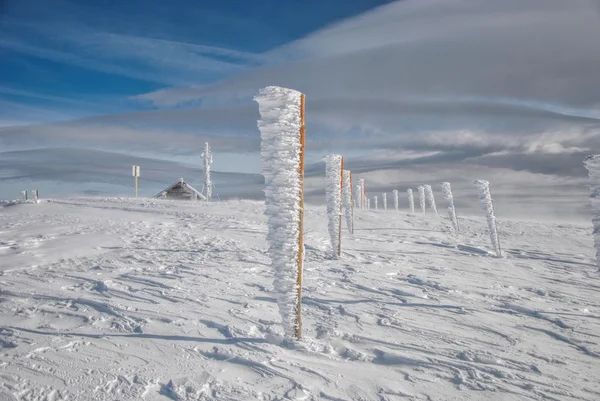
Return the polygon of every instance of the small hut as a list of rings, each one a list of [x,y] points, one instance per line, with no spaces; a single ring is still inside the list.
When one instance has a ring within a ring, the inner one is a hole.
[[[172,185],[159,193],[154,198],[168,199],[181,200],[206,200],[206,197],[194,188],[189,184],[185,182],[183,178],[180,178],[177,182]]]

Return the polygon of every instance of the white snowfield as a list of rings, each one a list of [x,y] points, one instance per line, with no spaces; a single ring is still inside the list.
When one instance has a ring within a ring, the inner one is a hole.
[[[461,235],[456,239],[449,233],[447,218],[393,211],[355,211],[355,236],[344,231],[342,259],[331,260],[325,206],[308,206],[305,219],[304,340],[294,345],[283,344],[280,317],[272,291],[273,275],[266,253],[266,221],[263,202],[237,201],[207,203],[159,200],[82,198],[0,206],[0,400],[464,400],[600,400],[600,278],[595,265],[591,226],[499,220],[498,227],[505,258],[492,256],[485,217],[460,217]]]

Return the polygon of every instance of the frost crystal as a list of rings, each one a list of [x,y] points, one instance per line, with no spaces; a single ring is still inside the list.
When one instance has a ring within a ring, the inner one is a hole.
[[[590,198],[594,240],[596,251],[596,262],[600,271],[600,155],[594,155],[586,158],[584,162],[584,166],[588,170],[590,190]]]
[[[438,214],[437,208],[436,204],[435,199],[431,185],[424,185],[427,202],[428,202],[430,207],[434,212],[437,216]]]
[[[300,110],[301,106],[301,93],[294,90],[272,86],[261,89],[254,100],[258,103],[261,118],[258,122],[258,127],[261,133],[261,161],[262,171],[265,181],[265,212],[268,222],[268,232],[267,236],[268,252],[274,272],[274,290],[280,312],[286,337],[293,337],[298,323],[295,318],[298,301],[297,279],[302,270],[303,260],[298,260],[301,216],[300,202],[303,190],[303,181],[300,166],[302,144],[299,133],[301,126]]]
[[[411,189],[407,189],[408,199],[410,212],[414,214],[415,212],[413,190]]]
[[[442,182],[441,184],[442,190],[444,197],[447,202],[448,206],[448,215],[455,235],[459,235],[459,228],[454,204],[452,191],[451,188],[451,184],[448,182]]]
[[[419,186],[418,188],[420,207],[423,214],[426,212],[426,208],[425,191],[425,187],[423,186]]]
[[[489,182],[484,180],[476,180],[475,183],[479,191],[479,197],[482,207],[486,214],[491,244],[498,258],[501,257],[501,252],[496,222],[491,194],[489,187]]]
[[[340,252],[340,235],[342,203],[342,155],[330,154],[324,158],[326,165],[326,198],[327,204],[328,226],[329,233],[334,257],[338,257]]]
[[[344,170],[343,193],[343,207],[347,225],[348,230],[352,235],[353,231],[353,208],[352,191],[352,187],[351,172],[347,170]]]

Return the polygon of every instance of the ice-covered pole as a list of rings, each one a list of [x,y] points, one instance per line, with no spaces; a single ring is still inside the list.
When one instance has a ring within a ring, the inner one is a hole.
[[[367,198],[367,209],[370,210],[371,208],[371,202],[370,198]]]
[[[408,199],[410,212],[414,214],[415,212],[413,190],[409,188],[408,190],[407,188]]]
[[[286,337],[300,339],[302,328],[301,306],[303,261],[304,247],[303,240],[304,196],[304,157],[305,135],[304,113],[305,97],[298,91],[279,87],[271,86],[260,90],[255,99],[258,104],[261,118],[258,122],[258,127],[261,133],[261,161],[262,171],[265,181],[265,213],[267,217],[268,231],[267,237],[268,251],[274,273],[274,290]]]
[[[353,235],[353,211],[352,188],[352,176],[351,171],[344,170],[343,195],[343,204],[344,214],[346,218],[346,222],[348,230]]]
[[[501,251],[497,228],[496,220],[494,212],[493,203],[489,186],[489,182],[484,180],[476,180],[475,183],[479,191],[479,197],[482,207],[486,214],[491,244],[498,258],[501,257]]]
[[[28,199],[27,190],[22,190],[21,193],[22,197],[23,195],[23,200],[27,201]]]
[[[355,188],[355,193],[354,197],[356,208],[362,208],[362,192],[361,185],[356,185]]]
[[[596,263],[600,272],[600,155],[593,155],[587,157],[584,161],[584,167],[588,170],[590,191],[591,214],[593,227],[593,234],[596,253]]]
[[[434,212],[437,216],[438,214],[437,208],[436,204],[435,199],[431,185],[425,185],[425,191],[427,202],[428,202],[430,207]]]
[[[374,196],[374,206],[375,210],[378,210],[378,197],[376,196]]]
[[[212,199],[212,191],[211,170],[211,166],[213,162],[211,149],[208,142],[205,142],[204,151],[202,155],[203,159],[204,171],[204,185],[206,196],[206,200],[209,201]]]
[[[459,229],[456,212],[454,204],[452,191],[451,188],[451,184],[448,182],[442,182],[441,185],[443,195],[448,205],[448,215],[455,235],[459,235]]]
[[[361,188],[361,208],[364,209],[368,209],[367,200],[368,199],[367,196],[365,179],[360,179],[359,184],[360,182]]]
[[[382,193],[382,197],[383,207],[384,210],[387,210],[387,193]]]
[[[423,186],[419,186],[418,189],[419,198],[420,206],[422,213],[425,214],[426,210],[425,188],[424,186]]]
[[[333,255],[339,258],[341,254],[341,235],[342,189],[341,180],[343,168],[343,159],[341,155],[331,154],[324,158],[326,165],[326,195],[328,222],[328,228],[332,247]]]
[[[393,198],[395,212],[399,210],[399,195],[398,190],[393,190]]]

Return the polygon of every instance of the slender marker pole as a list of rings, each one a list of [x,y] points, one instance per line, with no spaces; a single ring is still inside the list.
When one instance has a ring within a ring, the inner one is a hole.
[[[296,284],[297,288],[296,321],[296,331],[295,335],[297,340],[300,340],[302,335],[302,316],[301,311],[302,289],[303,267],[303,253],[304,247],[303,243],[304,195],[304,169],[305,147],[305,95],[301,93],[300,114],[301,124],[299,133],[301,146],[299,168],[300,183],[299,200],[299,231],[298,242],[297,271],[298,271]]]
[[[343,202],[340,202],[339,219],[338,236],[338,257],[342,256],[341,255],[341,239],[342,233],[341,235],[342,230]],[[341,164],[340,169],[341,173],[340,174],[340,200],[343,199],[343,189],[344,185],[343,181],[344,175],[344,159],[342,155],[340,163]]]

